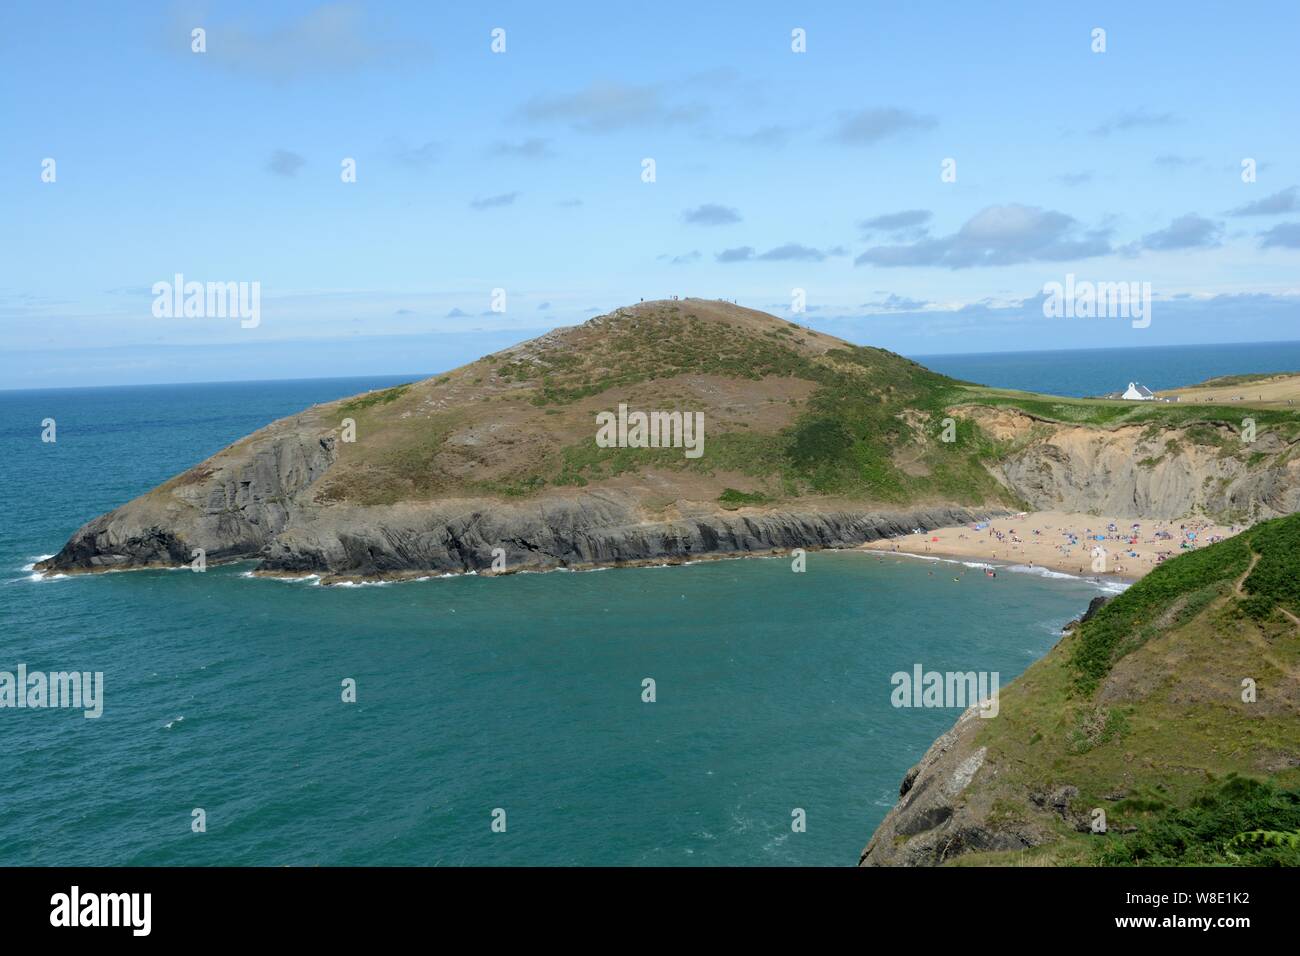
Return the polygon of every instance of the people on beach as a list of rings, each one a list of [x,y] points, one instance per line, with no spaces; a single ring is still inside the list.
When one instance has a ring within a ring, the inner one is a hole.
[[[977,522],[963,527],[928,531],[913,529],[912,536],[876,546],[899,553],[906,551],[924,555],[984,556],[988,561],[1024,564],[1028,568],[1055,567],[1066,572],[1073,565],[1078,575],[1138,577],[1177,554],[1220,541],[1241,531],[1243,525],[1217,526],[1204,519],[1160,520],[1088,519],[1083,516],[1064,515],[1065,521],[1057,521],[1053,512],[1052,524],[1022,514],[1011,518]],[[991,580],[997,573],[986,571],[986,577]],[[982,538],[985,547],[977,547]]]

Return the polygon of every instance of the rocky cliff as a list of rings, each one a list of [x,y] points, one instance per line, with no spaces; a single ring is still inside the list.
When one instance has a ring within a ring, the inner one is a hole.
[[[1096,427],[1049,421],[1007,408],[969,406],[962,410],[989,432],[1014,446],[996,465],[1003,478],[1032,508],[1139,518],[1177,518],[1194,513],[1254,521],[1300,511],[1300,444],[1291,428],[1264,426],[1248,441],[1243,441],[1241,425],[1219,420],[1178,422],[1153,428],[1151,424]],[[1239,422],[1251,415],[1245,409],[1235,415]]]

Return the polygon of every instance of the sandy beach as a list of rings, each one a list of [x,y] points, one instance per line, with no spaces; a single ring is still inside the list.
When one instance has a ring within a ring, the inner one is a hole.
[[[1085,577],[1131,581],[1140,578],[1163,560],[1239,533],[1245,526],[1219,526],[1201,519],[1143,520],[1057,512],[1033,512],[976,524],[942,528],[869,543],[862,546],[866,550],[988,562],[993,565],[1026,565]],[[1105,571],[1094,571],[1094,562]]]

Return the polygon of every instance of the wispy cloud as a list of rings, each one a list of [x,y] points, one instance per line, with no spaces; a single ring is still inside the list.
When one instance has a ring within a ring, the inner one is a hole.
[[[1054,181],[1062,185],[1069,187],[1074,187],[1086,184],[1093,180],[1093,174],[1089,171],[1080,171],[1078,172],[1065,173],[1054,177]]]
[[[879,300],[863,303],[859,307],[878,312],[918,311],[923,309],[930,304],[927,300],[916,299],[897,295],[893,293],[889,293]]]
[[[188,48],[190,29],[197,25],[207,29],[208,45],[202,61],[242,74],[284,81],[307,75],[334,74],[375,65],[390,64],[404,54],[418,52],[411,43],[378,36],[367,22],[365,10],[360,4],[349,2],[325,3],[267,29],[259,29],[242,20],[226,19],[208,12],[205,6],[188,3],[177,8],[172,20],[180,27],[171,34],[184,37]]]
[[[499,142],[494,144],[489,151],[491,155],[510,158],[533,159],[542,159],[554,156],[547,139],[534,137],[515,142]]]
[[[1245,216],[1272,215],[1290,213],[1300,209],[1300,188],[1294,185],[1255,201],[1243,205],[1229,211],[1227,215],[1240,217]]]
[[[1280,223],[1260,234],[1262,248],[1285,248],[1300,249],[1300,221],[1290,223]]]
[[[1213,247],[1219,245],[1223,230],[1220,225],[1193,212],[1173,219],[1167,228],[1143,235],[1140,244],[1141,248],[1154,251],[1168,251],[1195,248]]]
[[[780,125],[766,125],[746,134],[742,134],[734,137],[735,141],[746,146],[766,149],[783,147],[789,142],[793,134],[793,130],[789,127]]]
[[[954,269],[985,266],[998,266],[1037,261],[1062,261],[1103,255],[1112,251],[1106,230],[1086,230],[1072,217],[1060,212],[1018,204],[987,207],[968,220],[957,232],[950,235],[870,248],[855,258],[855,264],[894,267],[936,266]]]
[[[759,254],[752,246],[744,246],[723,250],[715,255],[715,261],[726,264],[749,261],[798,261],[821,262],[831,255],[842,254],[842,250],[836,249],[824,251],[797,243],[790,242]]]
[[[1179,118],[1173,112],[1155,113],[1142,109],[1120,112],[1091,130],[1094,135],[1107,136],[1114,132],[1167,127],[1180,122]]]
[[[685,210],[682,214],[682,221],[688,224],[712,226],[732,224],[740,222],[742,218],[740,214],[736,209],[718,204],[707,203],[692,209]]]
[[[388,152],[392,159],[402,165],[414,168],[425,168],[433,164],[442,156],[442,144],[435,140],[430,140],[418,145],[413,146],[398,138],[389,140],[388,147]]]
[[[697,102],[669,103],[661,87],[648,85],[633,85],[610,82],[599,82],[570,93],[535,97],[524,103],[517,112],[520,117],[531,122],[562,122],[579,131],[593,133],[607,133],[631,127],[682,125],[696,122],[709,112],[707,107]]]
[[[845,145],[860,146],[873,145],[885,139],[908,131],[932,128],[938,124],[935,118],[899,108],[870,108],[841,114],[832,137],[835,141]]]
[[[293,177],[305,163],[305,159],[300,155],[292,151],[276,149],[266,163],[266,169],[273,174],[284,177]]]
[[[923,237],[928,231],[927,224],[932,217],[930,210],[919,209],[912,209],[880,215],[859,221],[857,225],[866,238],[881,233],[888,234],[894,241],[913,240]]]
[[[470,208],[480,210],[511,205],[515,202],[519,195],[518,191],[500,194],[481,198],[476,198],[469,203]]]

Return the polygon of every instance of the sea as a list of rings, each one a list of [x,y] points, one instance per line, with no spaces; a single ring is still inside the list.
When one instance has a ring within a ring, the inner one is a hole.
[[[1267,372],[1300,372],[1300,342],[1268,342],[1260,343],[1093,349],[1064,351],[1033,351],[909,356],[927,367],[955,378],[986,385],[1075,397],[1092,397],[1125,390],[1129,382],[1143,384],[1154,391],[1199,383],[1211,377]]]
[[[852,865],[896,797],[901,779],[961,708],[894,707],[894,674],[923,670],[997,673],[1003,685],[1044,654],[1100,588],[1080,578],[1024,568],[987,577],[978,566],[856,552],[811,552],[801,574],[786,557],[709,561],[681,566],[434,579],[348,587],[252,578],[249,564],[83,576],[40,576],[31,564],[56,551],[76,528],[268,422],[312,404],[409,380],[410,376],[0,392],[0,671],[102,673],[101,717],[66,708],[0,708],[0,865]],[[1011,387],[1090,395],[1136,377],[1155,388],[1221,374],[1300,366],[1300,344],[1257,352],[1230,346],[1167,356],[1079,353],[944,357],[929,363],[950,375]],[[46,418],[55,420],[55,442],[41,441]]]

